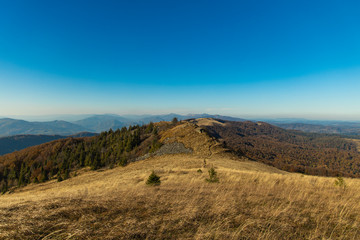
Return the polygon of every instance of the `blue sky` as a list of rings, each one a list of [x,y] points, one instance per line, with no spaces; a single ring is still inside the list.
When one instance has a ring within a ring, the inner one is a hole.
[[[156,1],[73,1],[4,1],[0,0],[0,116],[105,113],[129,114],[138,113],[213,113],[247,117],[300,117],[322,119],[347,119],[360,120],[360,31],[360,3],[353,1]]]

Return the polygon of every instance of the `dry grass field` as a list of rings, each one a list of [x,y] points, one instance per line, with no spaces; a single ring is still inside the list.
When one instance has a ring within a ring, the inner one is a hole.
[[[287,173],[255,162],[234,160],[218,155],[206,160],[206,167],[203,157],[179,154],[163,156],[132,163],[127,166],[95,172],[91,171],[83,171],[77,176],[62,182],[51,181],[43,184],[31,184],[10,194],[0,195],[0,239],[360,239],[360,179],[345,179],[346,188],[335,186],[333,178],[316,177]],[[160,186],[151,187],[144,184],[153,169],[160,176],[162,182]],[[220,183],[210,183],[204,180],[208,177],[207,171],[212,165],[216,168]]]

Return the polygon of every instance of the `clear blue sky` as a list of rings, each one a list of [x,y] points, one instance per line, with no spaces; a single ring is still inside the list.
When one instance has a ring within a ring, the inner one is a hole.
[[[356,1],[259,1],[209,1],[184,0],[178,1],[121,0],[113,1],[68,0],[56,1],[0,0],[0,116],[23,115],[103,113],[214,113],[247,117],[295,117],[339,119],[360,119],[360,3]]]

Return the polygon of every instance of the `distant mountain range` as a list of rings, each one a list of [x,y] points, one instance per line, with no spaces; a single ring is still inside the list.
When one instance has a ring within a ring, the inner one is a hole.
[[[110,128],[114,130],[125,126],[134,125],[142,125],[150,122],[169,121],[176,117],[178,120],[182,120],[194,118],[210,117],[224,120],[241,121],[245,119],[236,118],[225,116],[204,114],[182,115],[177,114],[157,115],[130,116],[124,116],[107,114],[105,115],[95,115],[79,120],[73,122],[61,121],[33,122],[6,118],[0,119],[0,137],[26,134],[37,135],[59,135],[64,136],[76,134],[80,132],[91,132],[98,133],[109,130]]]
[[[124,116],[108,114],[104,115],[95,115],[79,120],[73,122],[63,121],[56,121],[36,122],[6,118],[0,119],[0,155],[23,149],[28,147],[37,145],[58,139],[70,137],[77,137],[92,136],[98,133],[112,129],[114,130],[131,125],[143,125],[151,122],[170,121],[174,118],[181,120],[204,117],[212,117],[225,120],[242,121],[243,119],[217,115],[202,114],[186,115],[173,114],[161,115],[132,115]]]
[[[349,135],[355,136],[360,135],[360,122],[331,121],[322,121],[306,120],[297,122],[293,120],[283,121],[278,121],[270,120],[265,122],[267,122],[274,125],[285,129],[292,130],[296,130],[305,132],[320,133],[332,134]]]
[[[7,118],[3,118],[5,119],[0,119],[0,136],[9,136],[25,134],[29,134],[56,135],[70,135],[75,134],[81,132],[92,132],[92,130],[76,124],[64,121],[37,122],[32,122]]]
[[[59,135],[64,136],[76,134],[80,132],[91,132],[98,133],[109,130],[110,128],[114,130],[131,125],[139,125],[148,124],[149,122],[170,121],[174,118],[180,120],[184,120],[194,118],[211,118],[229,121],[245,121],[245,119],[221,115],[201,114],[193,114],[183,115],[171,113],[172,114],[158,115],[124,115],[122,116],[113,114],[95,115],[89,116],[85,114],[83,119],[74,121],[64,121],[60,120],[54,121],[35,122],[31,121],[18,120],[9,118],[0,119],[0,137],[28,134],[35,135]],[[306,132],[349,135],[360,135],[360,122],[330,121],[299,119],[257,119],[277,126],[285,129],[298,130]]]
[[[54,140],[85,132],[89,135],[102,132],[111,129],[115,130],[119,128],[126,127],[130,125],[143,125],[151,122],[170,121],[174,118],[181,120],[201,118],[210,118],[231,121],[243,122],[245,119],[220,115],[200,114],[194,114],[182,115],[173,113],[164,115],[125,115],[123,116],[111,114],[87,116],[83,119],[71,122],[58,120],[54,121],[38,122],[19,120],[8,118],[0,119],[0,155],[43,143]],[[279,127],[290,130],[296,130],[305,132],[334,134],[347,135],[356,137],[360,136],[360,122],[322,121],[299,119],[262,119],[264,121]]]

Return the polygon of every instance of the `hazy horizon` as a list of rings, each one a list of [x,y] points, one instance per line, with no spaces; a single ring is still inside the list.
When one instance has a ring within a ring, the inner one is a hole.
[[[176,114],[185,116],[188,115],[204,114],[215,115],[219,115],[237,118],[242,118],[242,119],[259,121],[266,120],[272,121],[279,120],[292,120],[294,121],[299,120],[299,122],[306,121],[323,121],[356,122],[360,122],[360,118],[342,118],[320,117],[303,116],[299,116],[265,115],[245,115],[223,114],[218,114],[216,113],[212,114],[204,112],[200,112],[196,113],[192,112],[186,113],[182,113],[167,112],[163,113],[146,113],[142,114],[138,113],[137,114],[123,113],[106,113],[80,114],[61,114],[39,115],[0,115],[0,119],[7,118],[19,120],[32,121],[37,121],[41,122],[59,120],[72,122],[84,119],[90,117],[94,116],[109,115],[114,115],[131,118],[150,116],[166,115],[171,114]]]
[[[0,116],[40,116],[114,113],[122,115],[127,114],[207,113],[246,118],[300,118],[326,120],[360,120],[360,97],[358,93],[360,86],[360,33],[358,29],[360,18],[358,11],[360,3],[349,1],[336,2],[322,1],[227,1],[223,2],[211,1],[105,1],[30,1],[19,0],[4,2],[0,12]]]

